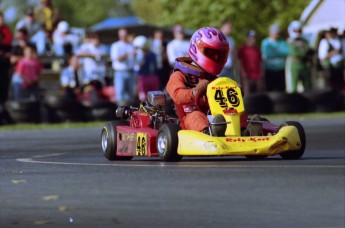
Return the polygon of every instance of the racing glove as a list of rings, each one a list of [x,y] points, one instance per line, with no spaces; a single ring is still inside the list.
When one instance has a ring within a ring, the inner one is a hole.
[[[193,95],[195,98],[197,94],[202,92],[206,91],[207,87],[207,86],[209,83],[209,81],[205,79],[201,79],[193,90]]]

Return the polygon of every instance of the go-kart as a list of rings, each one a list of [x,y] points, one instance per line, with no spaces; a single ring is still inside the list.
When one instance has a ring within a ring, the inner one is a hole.
[[[116,110],[116,117],[123,119],[109,122],[103,127],[101,137],[102,149],[106,158],[110,160],[127,160],[135,156],[158,156],[165,161],[179,161],[184,156],[245,156],[249,158],[259,159],[278,154],[284,159],[298,159],[303,155],[306,144],[306,136],[302,125],[294,121],[289,121],[278,126],[261,117],[249,118],[245,124],[241,123],[241,116],[245,111],[241,89],[235,81],[225,77],[220,77],[208,84],[207,92],[197,94],[195,105],[198,110],[208,109],[210,124],[208,133],[184,129],[178,118],[172,118],[166,115],[162,107],[165,103],[165,95],[161,92],[149,92],[147,102],[141,103],[139,108],[132,108],[121,107]],[[216,128],[224,129],[222,134],[214,134]]]

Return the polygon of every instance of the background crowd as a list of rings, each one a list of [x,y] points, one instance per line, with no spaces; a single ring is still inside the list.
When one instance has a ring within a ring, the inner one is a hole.
[[[79,99],[81,95],[89,94],[92,99],[102,99],[101,89],[107,86],[113,86],[115,92],[113,101],[121,105],[145,99],[147,91],[164,89],[177,57],[188,56],[189,42],[181,25],[173,26],[173,40],[166,40],[163,31],[157,30],[150,37],[134,34],[129,34],[125,28],[119,29],[113,43],[109,46],[102,44],[98,33],[88,32],[83,36],[72,33],[69,23],[61,18],[58,10],[50,0],[41,0],[40,5],[35,8],[28,8],[16,25],[13,32],[7,25],[0,11],[0,102],[2,105],[9,99],[17,101],[24,99],[39,99],[39,83],[43,68],[41,60],[47,56],[55,56],[67,59],[67,64],[63,65],[60,75],[60,85],[66,96],[71,99]],[[245,94],[269,91],[284,91],[290,93],[306,91],[313,89],[311,69],[316,66],[325,73],[325,87],[335,90],[344,90],[345,34],[339,35],[336,27],[324,32],[317,50],[310,48],[308,41],[302,36],[302,24],[297,21],[291,22],[288,28],[289,37],[281,37],[281,29],[275,23],[268,28],[268,37],[260,42],[256,39],[256,30],[248,28],[245,44],[237,45],[232,37],[232,20],[226,20],[218,27],[227,36],[230,46],[230,54],[223,70],[219,75],[230,77],[239,82],[242,86]]]

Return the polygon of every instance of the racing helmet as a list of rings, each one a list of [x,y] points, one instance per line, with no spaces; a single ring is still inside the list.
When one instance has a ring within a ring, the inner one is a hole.
[[[205,27],[197,30],[193,35],[190,41],[189,55],[192,60],[200,67],[205,71],[210,74],[215,75],[219,74],[223,68],[227,60],[228,56],[230,50],[228,41],[226,37],[222,32],[215,28],[209,27]]]
[[[288,29],[289,36],[293,39],[298,38],[300,35],[300,31],[301,33],[302,26],[301,22],[297,21],[293,21],[289,24]]]

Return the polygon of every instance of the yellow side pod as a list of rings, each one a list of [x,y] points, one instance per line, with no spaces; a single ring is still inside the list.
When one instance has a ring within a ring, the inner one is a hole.
[[[203,133],[191,130],[180,130],[178,133],[178,145],[177,154],[185,156],[216,156],[247,155],[273,155],[288,151],[300,150],[301,146],[301,140],[300,140],[297,128],[293,126],[285,126],[280,129],[278,133],[272,136],[265,136],[227,137],[213,137]]]

